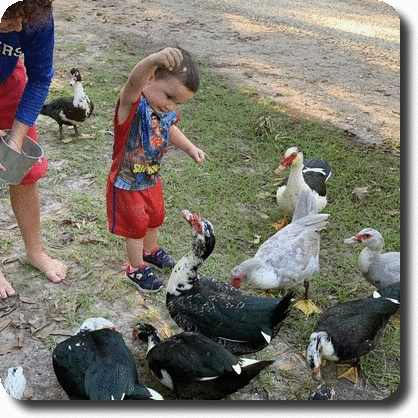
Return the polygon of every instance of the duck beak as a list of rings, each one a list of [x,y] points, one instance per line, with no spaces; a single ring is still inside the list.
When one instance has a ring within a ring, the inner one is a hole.
[[[189,210],[185,209],[181,211],[181,212],[184,218],[189,224],[197,234],[198,233],[200,236],[203,232],[202,220],[199,216],[192,213]]]
[[[343,243],[348,244],[352,244],[359,243],[362,241],[356,236],[354,236],[350,238],[344,240]]]
[[[185,209],[181,211],[181,213],[183,217],[186,221],[190,223],[191,219],[192,219],[193,215],[189,210]]]
[[[317,381],[319,381],[321,378],[321,372],[319,367],[318,366],[317,370],[315,370],[312,374],[312,378]]]
[[[285,165],[281,164],[280,165],[275,171],[276,174],[280,174],[284,171],[285,171],[287,167]]]
[[[132,333],[132,339],[135,340],[137,339],[138,334],[138,330],[135,328],[133,328]]]

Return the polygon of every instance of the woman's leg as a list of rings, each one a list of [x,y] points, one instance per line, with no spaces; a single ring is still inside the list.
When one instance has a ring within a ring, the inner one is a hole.
[[[67,268],[63,263],[48,256],[43,249],[41,239],[40,212],[40,201],[38,188],[36,183],[25,185],[10,185],[10,198],[13,210],[17,220],[23,240],[25,244],[28,260],[33,266],[41,271],[53,282],[59,282],[66,277]]]

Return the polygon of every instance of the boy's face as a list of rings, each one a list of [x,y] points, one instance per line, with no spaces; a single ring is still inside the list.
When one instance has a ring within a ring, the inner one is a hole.
[[[179,105],[192,99],[195,94],[182,84],[180,80],[175,77],[172,77],[157,79],[153,76],[146,85],[143,91],[145,97],[152,108],[157,114],[161,114],[176,110]]]

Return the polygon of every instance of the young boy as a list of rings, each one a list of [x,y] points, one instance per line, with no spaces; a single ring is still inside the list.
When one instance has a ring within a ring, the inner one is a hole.
[[[185,50],[178,48],[167,48],[150,55],[138,63],[131,72],[126,83],[122,89],[116,107],[114,119],[114,138],[113,161],[107,184],[107,213],[110,232],[125,237],[129,264],[126,270],[128,281],[136,286],[140,291],[149,292],[159,291],[163,284],[145,262],[160,268],[173,268],[175,264],[174,259],[157,244],[159,229],[164,220],[165,212],[162,186],[159,171],[162,158],[167,151],[169,142],[185,152],[198,163],[204,161],[204,152],[194,145],[181,131],[176,125],[179,119],[177,106],[193,98],[199,86],[199,75],[196,63]]]

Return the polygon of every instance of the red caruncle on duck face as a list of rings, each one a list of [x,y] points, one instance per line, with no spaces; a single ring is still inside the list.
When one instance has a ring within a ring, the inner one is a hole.
[[[293,162],[296,158],[298,154],[297,152],[292,152],[290,155],[282,159],[282,160],[281,164],[286,167],[290,167],[291,166]]]
[[[361,243],[363,241],[371,238],[372,236],[371,234],[365,233],[363,234],[357,234],[356,237],[357,241]]]
[[[241,275],[239,275],[232,278],[230,283],[231,285],[232,286],[237,289],[241,289],[240,288],[242,284],[243,278]]]
[[[199,235],[203,235],[203,229],[202,220],[200,216],[193,214],[189,211],[185,209],[181,212],[184,218],[190,225]]]

